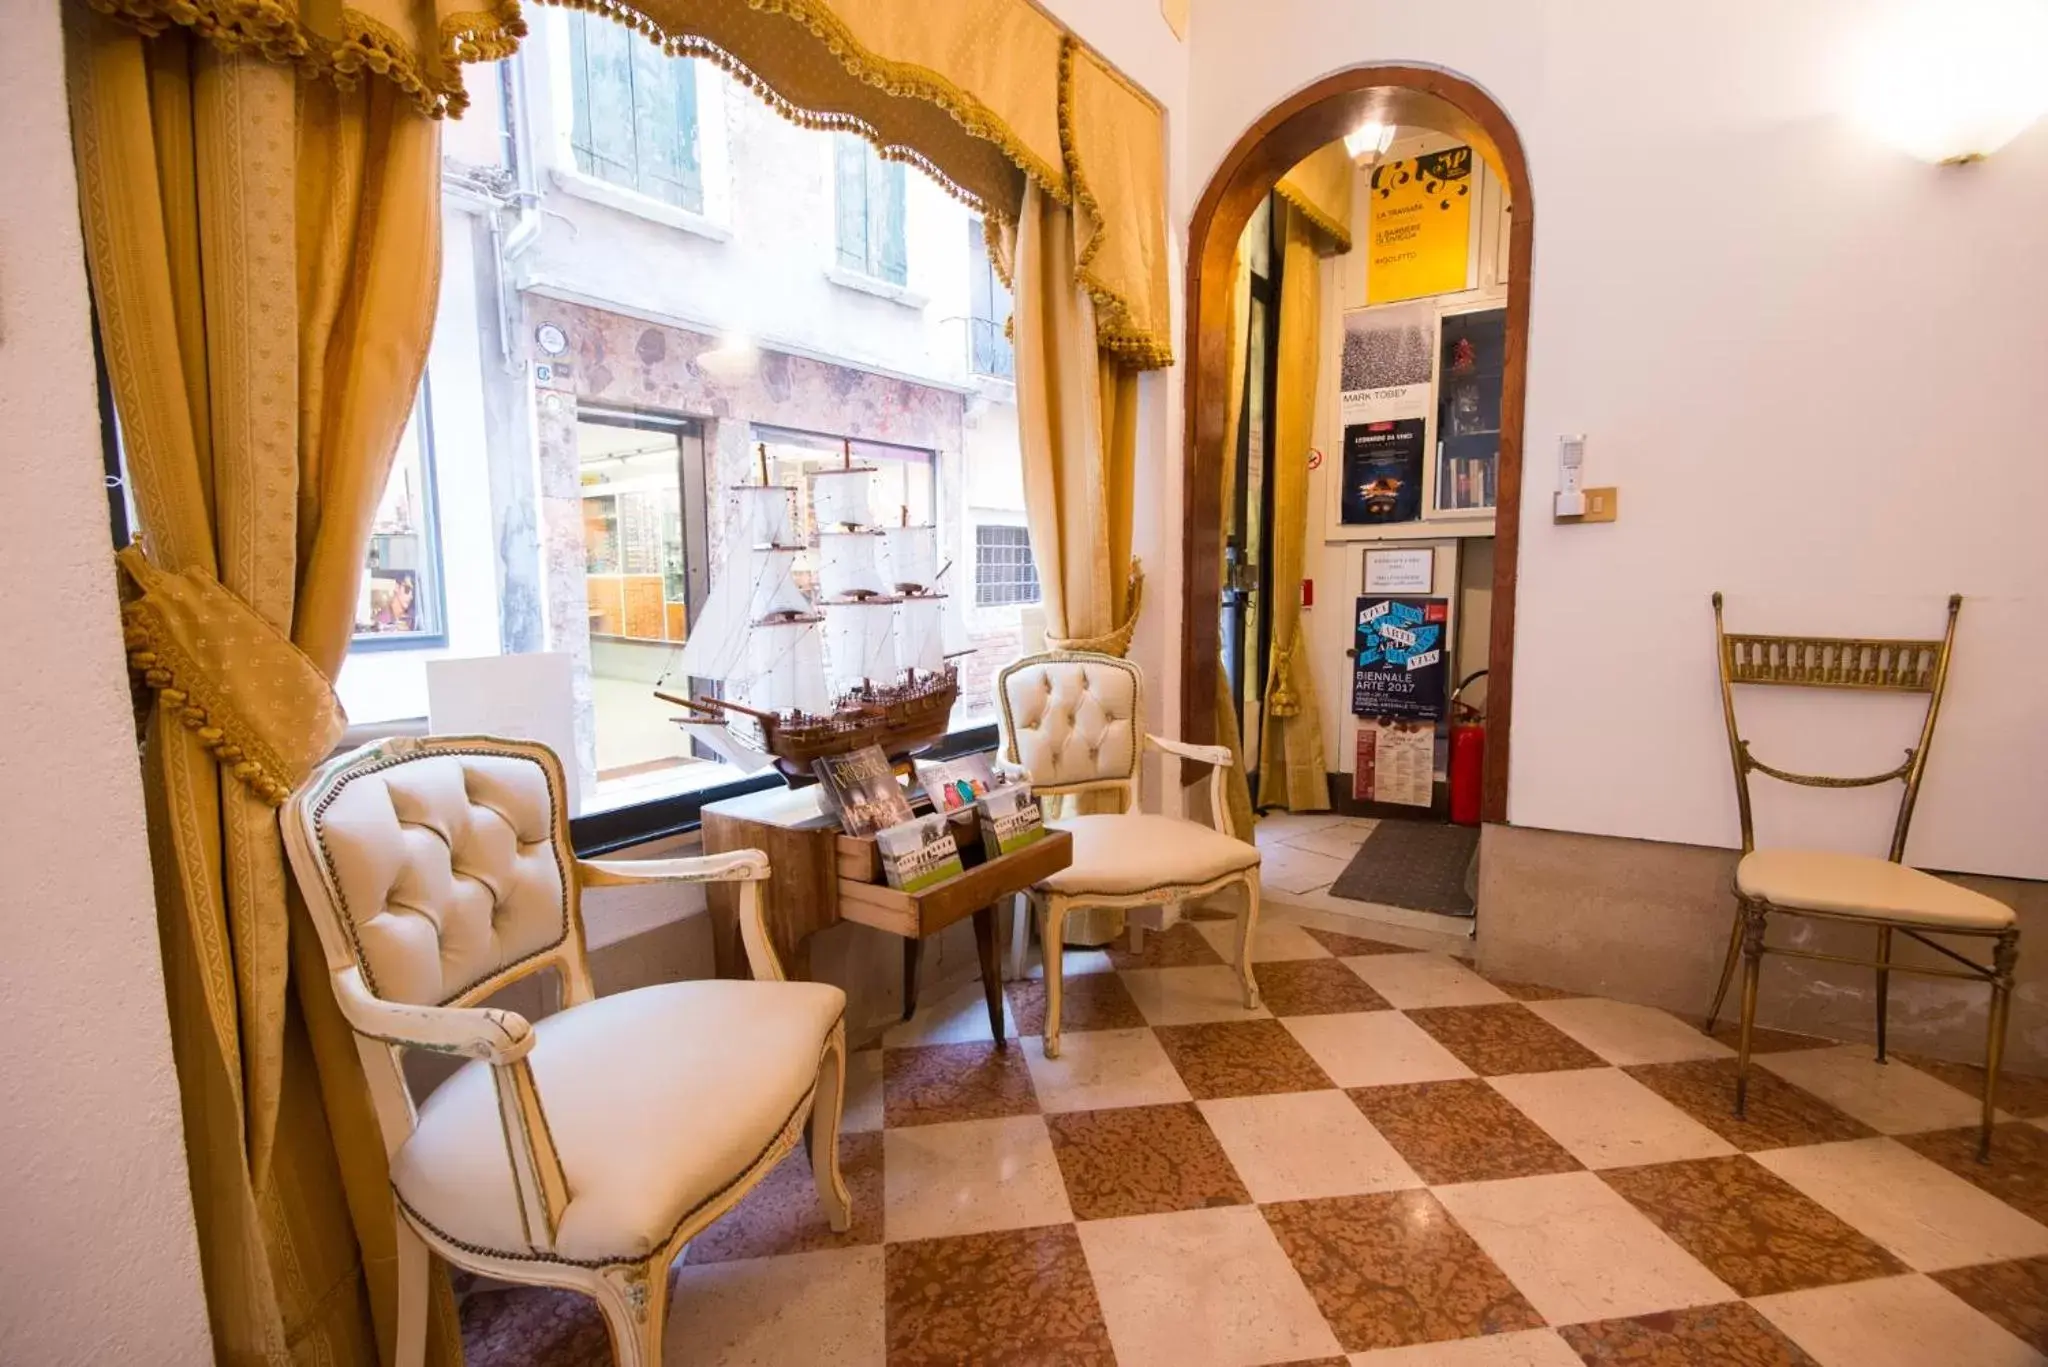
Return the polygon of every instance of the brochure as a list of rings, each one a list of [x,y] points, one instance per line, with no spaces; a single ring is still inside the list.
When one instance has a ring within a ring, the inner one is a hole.
[[[982,837],[985,851],[992,858],[1019,850],[1043,838],[1046,832],[1040,807],[1028,784],[1021,783],[993,790],[980,800]]]
[[[908,892],[917,891],[963,873],[963,864],[946,817],[939,812],[882,829],[874,834],[886,881],[892,887]]]
[[[819,758],[814,764],[825,806],[840,819],[843,831],[852,836],[871,836],[882,828],[910,821],[913,815],[907,796],[896,779],[888,757],[879,746],[870,746],[844,754]]]

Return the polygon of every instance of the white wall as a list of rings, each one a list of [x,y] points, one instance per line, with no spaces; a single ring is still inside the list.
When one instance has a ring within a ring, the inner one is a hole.
[[[115,595],[56,6],[11,5],[0,55],[0,86],[9,92],[8,194],[0,208],[0,363],[14,379],[0,394],[0,580],[19,587],[5,626],[10,664],[0,675],[0,849],[0,902],[8,930],[0,960],[0,1092],[7,1100],[0,1137],[8,1168],[0,1208],[0,1361],[48,1366],[118,1362],[211,1362],[160,965],[141,791]]]
[[[2048,712],[2038,683],[2048,664],[2048,545],[2039,532],[2048,474],[2037,396],[2048,361],[2047,124],[1973,168],[1929,168],[1875,143],[1849,124],[1846,64],[1880,9],[1854,0],[1684,8],[1616,0],[1485,0],[1450,8],[1367,0],[1341,6],[1282,0],[1255,7],[1198,0],[1193,19],[1189,167],[1198,186],[1251,121],[1287,94],[1346,66],[1399,60],[1449,68],[1486,88],[1514,120],[1528,155],[1537,210],[1509,819],[1523,825],[1726,846],[1738,836],[1715,680],[1708,593],[1724,588],[1736,626],[1842,634],[1933,635],[1951,590],[1967,594],[1944,722],[1927,775],[1909,858],[1937,868],[2048,877]],[[1912,732],[1895,699],[1765,692],[1748,698],[1759,752],[1784,767],[1866,772],[1891,766]],[[1760,810],[1762,836],[1882,850],[1886,789],[1798,795]],[[1621,521],[1607,527],[1555,527],[1545,505],[1559,433],[1588,433],[1586,483],[1621,487]]]

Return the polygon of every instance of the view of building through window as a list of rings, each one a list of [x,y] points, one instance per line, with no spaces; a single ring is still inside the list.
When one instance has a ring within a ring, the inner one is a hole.
[[[505,670],[491,712],[534,717],[534,734],[558,735],[586,814],[734,781],[742,771],[696,744],[677,724],[685,709],[661,698],[717,695],[720,683],[683,674],[680,657],[723,576],[749,563],[739,488],[766,480],[789,491],[792,534],[812,535],[812,476],[848,463],[872,468],[873,524],[935,528],[946,654],[961,676],[956,728],[993,720],[992,674],[1022,649],[1039,596],[1025,535],[1006,291],[993,272],[979,215],[916,169],[882,158],[859,136],[796,126],[706,61],[669,57],[622,26],[574,11],[541,9],[523,49],[496,72],[470,71],[473,107],[444,130],[445,269],[425,397],[394,466],[365,569],[356,643],[337,685],[353,724],[415,726],[489,671],[434,672],[435,663],[553,652],[569,659],[565,695],[523,697],[537,673]],[[795,560],[796,586],[813,590],[819,568],[810,548]]]

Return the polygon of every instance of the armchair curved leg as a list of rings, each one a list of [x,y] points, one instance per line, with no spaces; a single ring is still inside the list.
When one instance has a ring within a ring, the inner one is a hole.
[[[1711,1035],[1733,980],[1741,953],[1744,919],[1742,908],[1739,903],[1733,917],[1728,944],[1718,985],[1702,1028],[1703,1033]]]
[[[1060,1057],[1060,1036],[1063,984],[1064,925],[1069,905],[1065,898],[1055,894],[1046,898],[1043,905],[1040,935],[1043,959],[1046,1000],[1044,1031],[1044,1054],[1049,1059]]]
[[[670,1267],[666,1255],[658,1255],[647,1262],[605,1269],[597,1276],[594,1294],[611,1336],[615,1367],[660,1367]]]
[[[833,1031],[820,1060],[812,1110],[806,1132],[806,1144],[818,1196],[826,1212],[832,1231],[844,1234],[851,1226],[852,1214],[850,1194],[841,1174],[839,1144],[843,1107],[845,1067],[845,1030],[843,1020]]]
[[[397,1300],[395,1361],[398,1367],[423,1367],[425,1361],[431,1288],[431,1253],[409,1222],[405,1214],[394,1202],[393,1212],[396,1253]]]
[[[1244,903],[1238,919],[1237,968],[1243,984],[1244,1003],[1246,1010],[1255,1009],[1259,1004],[1259,989],[1253,970],[1251,955],[1259,912],[1260,902],[1259,869],[1255,866],[1244,879]]]
[[[1877,940],[1878,944],[1876,980],[1876,1062],[1883,1063],[1887,1061],[1888,994],[1892,943],[1892,927],[1882,925],[1878,930]]]

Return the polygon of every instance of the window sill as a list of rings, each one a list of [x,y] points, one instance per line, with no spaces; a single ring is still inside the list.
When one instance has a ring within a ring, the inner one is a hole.
[[[729,227],[706,216],[573,170],[555,166],[550,172],[555,188],[571,196],[618,210],[717,242],[729,242],[734,234]]]
[[[1000,376],[979,372],[971,372],[970,381],[978,395],[992,403],[1014,405],[1016,401],[1016,384],[1013,376]]]
[[[903,286],[862,273],[849,271],[836,266],[826,267],[825,274],[829,282],[838,287],[884,299],[915,311],[922,311],[929,301],[927,296]]]

